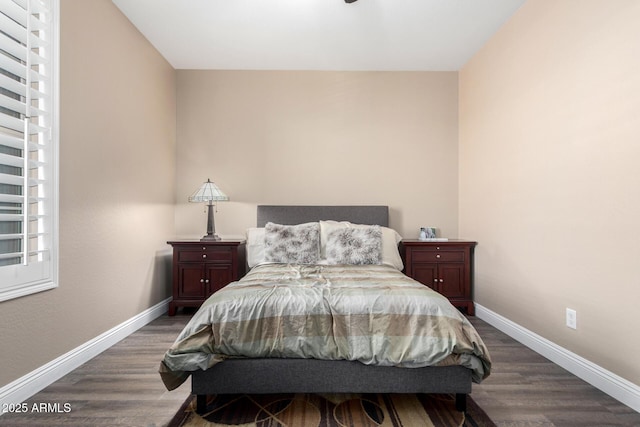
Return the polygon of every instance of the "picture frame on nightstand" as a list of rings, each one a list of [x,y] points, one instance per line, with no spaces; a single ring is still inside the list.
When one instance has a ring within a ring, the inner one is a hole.
[[[436,237],[436,228],[434,227],[421,227],[420,230],[419,236],[419,240],[424,241],[428,239],[432,239]]]

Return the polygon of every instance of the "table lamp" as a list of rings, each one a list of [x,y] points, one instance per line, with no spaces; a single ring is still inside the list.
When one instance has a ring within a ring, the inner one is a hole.
[[[189,202],[207,202],[208,211],[207,234],[200,241],[218,241],[222,239],[215,233],[215,225],[213,209],[214,202],[221,201],[228,201],[229,197],[218,188],[216,184],[207,179],[198,190],[193,193],[188,199]]]

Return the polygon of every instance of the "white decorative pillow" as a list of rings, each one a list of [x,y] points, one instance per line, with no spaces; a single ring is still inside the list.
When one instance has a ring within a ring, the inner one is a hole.
[[[246,243],[247,259],[247,265],[251,268],[261,263],[265,262],[265,227],[259,228],[254,227],[246,230],[246,235],[247,239]]]
[[[400,271],[404,268],[401,256],[398,249],[398,245],[402,238],[399,233],[392,229],[387,227],[380,226],[382,233],[382,257],[381,264],[389,265]],[[320,225],[321,237],[320,241],[321,245],[320,255],[322,259],[326,259],[326,243],[329,233],[337,229],[344,228],[361,228],[370,226],[359,224],[355,224],[345,221],[340,222],[336,221],[320,221]]]
[[[326,244],[327,262],[330,264],[346,264],[353,265],[380,264],[381,260],[382,238],[382,233],[379,225],[359,228],[339,228],[334,230],[328,234]]]
[[[269,222],[265,227],[265,261],[270,262],[284,263],[311,264],[317,263],[319,259],[319,240],[320,234],[319,223],[315,222],[296,225],[282,225]]]

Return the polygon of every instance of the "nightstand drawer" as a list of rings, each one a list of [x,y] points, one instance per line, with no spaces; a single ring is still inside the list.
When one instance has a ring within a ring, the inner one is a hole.
[[[224,248],[216,249],[206,248],[208,249],[195,251],[196,250],[180,250],[178,256],[178,261],[181,262],[214,261],[232,261],[232,253],[231,249]]]
[[[448,251],[426,250],[413,250],[411,254],[413,262],[463,262],[465,257],[464,251]]]

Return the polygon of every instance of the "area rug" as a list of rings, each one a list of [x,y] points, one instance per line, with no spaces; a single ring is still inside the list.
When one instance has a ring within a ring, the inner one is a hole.
[[[468,396],[467,401],[467,410],[464,414],[455,409],[454,395],[416,394],[282,394],[278,395],[218,395],[209,397],[206,412],[201,416],[195,413],[195,397],[190,397],[181,408],[168,427],[361,427],[489,427],[495,425],[481,408]]]

